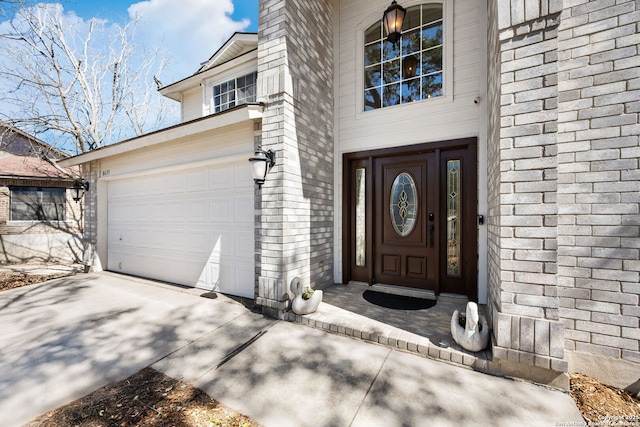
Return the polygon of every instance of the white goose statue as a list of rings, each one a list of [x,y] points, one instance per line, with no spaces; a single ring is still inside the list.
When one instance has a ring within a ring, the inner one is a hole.
[[[290,284],[290,288],[294,296],[291,307],[294,313],[300,315],[309,314],[314,312],[317,310],[322,299],[323,294],[322,290],[317,290],[311,291],[311,296],[307,299],[302,298],[305,293],[299,277],[295,277]]]
[[[486,317],[478,314],[478,305],[474,302],[468,302],[466,309],[466,323],[464,328],[459,323],[460,314],[458,310],[454,311],[451,321],[451,333],[455,342],[468,351],[477,352],[483,350],[487,346],[489,339],[489,329]]]

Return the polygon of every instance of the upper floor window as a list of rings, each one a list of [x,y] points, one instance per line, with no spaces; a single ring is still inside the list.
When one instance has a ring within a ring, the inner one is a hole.
[[[437,97],[443,95],[443,5],[433,3],[419,5],[407,8],[400,39],[396,44],[387,41],[383,33],[382,23],[378,22],[365,30],[364,39],[364,107],[365,111]]]
[[[213,101],[216,114],[217,113],[238,105],[251,102],[255,102],[256,98],[256,90],[257,72],[255,72],[244,76],[233,79],[213,87]]]
[[[10,186],[10,219],[14,221],[63,221],[65,217],[66,188],[44,187]]]

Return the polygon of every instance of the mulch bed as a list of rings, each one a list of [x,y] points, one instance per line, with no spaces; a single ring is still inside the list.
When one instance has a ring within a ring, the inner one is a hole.
[[[22,272],[0,272],[0,291],[8,290],[16,288],[57,278],[64,277],[71,275],[73,273],[59,273],[43,275],[20,273]]]
[[[124,380],[110,384],[88,395],[69,404],[44,414],[29,423],[26,427],[52,427],[67,426],[90,427],[127,427],[131,426],[148,427],[170,426],[183,427],[262,427],[256,421],[229,408],[212,399],[203,391],[183,382],[176,380],[150,368],[146,368]]]
[[[614,387],[605,385],[590,377],[575,372],[570,375],[570,392],[585,420],[600,425],[635,425],[640,424],[640,400],[633,397],[625,391]]]

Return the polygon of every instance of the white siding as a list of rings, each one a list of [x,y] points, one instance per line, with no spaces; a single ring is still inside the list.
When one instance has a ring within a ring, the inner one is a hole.
[[[190,121],[198,118],[203,117],[203,96],[201,86],[197,86],[189,90],[183,92],[182,109],[182,122]]]

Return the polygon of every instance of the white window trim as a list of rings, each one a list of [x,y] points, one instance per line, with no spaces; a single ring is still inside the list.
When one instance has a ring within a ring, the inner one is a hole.
[[[202,97],[203,116],[215,114],[215,107],[213,99],[213,87],[239,77],[245,76],[252,73],[257,73],[257,65],[253,65],[235,69],[231,72],[227,72],[208,79],[206,79],[201,82],[203,99]],[[256,82],[256,91],[257,89],[257,80]]]
[[[356,88],[356,119],[371,118],[399,108],[410,109],[424,108],[426,104],[431,106],[453,103],[453,81],[454,77],[453,56],[454,51],[453,46],[454,41],[453,34],[454,19],[453,12],[453,2],[441,0],[430,1],[426,0],[403,1],[402,6],[406,8],[423,4],[435,3],[443,6],[443,22],[444,26],[443,43],[444,54],[443,59],[443,95],[434,98],[413,102],[364,111],[364,33],[371,25],[382,18],[382,11],[376,15],[370,14],[356,28]]]

